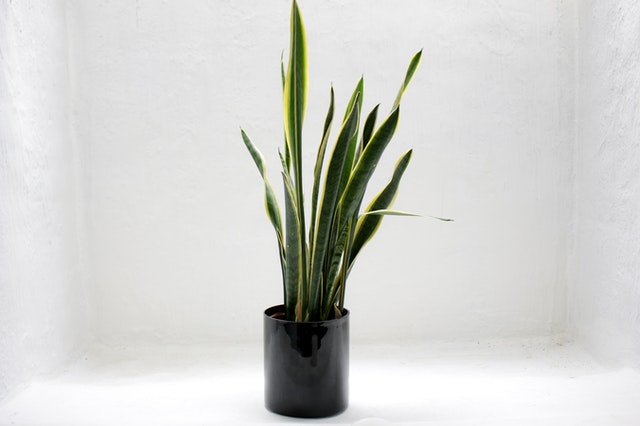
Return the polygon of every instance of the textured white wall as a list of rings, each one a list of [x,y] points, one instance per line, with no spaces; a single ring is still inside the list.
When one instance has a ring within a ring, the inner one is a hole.
[[[239,139],[238,128],[242,124],[264,151],[276,182],[276,147],[281,144],[279,54],[287,45],[288,1],[273,2],[190,2],[183,4],[148,2],[21,2],[0,4],[0,186],[0,399],[14,385],[63,363],[89,338],[94,327],[102,339],[114,342],[130,339],[178,340],[259,338],[261,309],[281,299],[274,241],[262,209],[259,179]],[[306,135],[315,148],[332,81],[341,107],[361,72],[367,80],[366,107],[380,100],[389,106],[411,53],[424,46],[424,63],[404,101],[400,132],[381,171],[388,171],[397,154],[411,146],[416,152],[397,205],[409,210],[455,217],[456,223],[444,224],[423,219],[390,219],[360,260],[349,285],[348,302],[354,313],[354,338],[479,337],[545,333],[563,330],[568,282],[571,326],[597,353],[620,362],[637,364],[640,342],[638,235],[639,180],[638,121],[640,7],[632,2],[406,2],[328,2],[302,2],[310,43],[311,88]],[[89,300],[95,290],[97,324]],[[382,172],[375,180],[381,185],[387,176]]]
[[[579,120],[576,156],[576,209],[578,221],[575,236],[575,281],[572,291],[572,322],[581,336],[602,356],[620,362],[640,365],[640,92],[640,3],[633,1],[587,1],[580,4],[579,25],[579,73],[578,86]]]
[[[365,109],[379,102],[388,110],[412,53],[424,47],[424,62],[403,102],[401,127],[375,182],[383,185],[398,154],[412,146],[416,151],[396,206],[412,211],[454,217],[457,222],[445,224],[425,219],[391,218],[361,258],[351,277],[347,302],[354,313],[355,338],[428,337],[478,337],[546,333],[562,327],[565,314],[565,243],[571,212],[571,177],[573,84],[571,13],[565,15],[565,2],[371,1],[301,1],[307,26],[310,58],[310,96],[305,133],[310,160],[319,138],[331,81],[341,110],[361,73],[366,79]],[[97,287],[99,336],[107,340],[138,339],[171,340],[259,338],[261,309],[282,299],[275,242],[263,210],[260,179],[238,135],[241,124],[266,155],[274,182],[278,181],[276,148],[282,140],[279,59],[288,42],[289,1],[215,1],[164,2],[120,1],[75,2],[72,35],[76,59],[80,140],[86,141],[83,152],[92,280]]]
[[[17,2],[0,2],[0,399],[15,385],[32,376],[59,366],[76,352],[88,338],[87,301],[84,285],[81,250],[82,230],[76,186],[78,168],[71,128],[72,120],[64,1],[21,1]]]
[[[96,331],[104,341],[146,340],[259,339],[261,309],[282,299],[274,240],[263,211],[260,180],[238,136],[242,124],[270,160],[272,179],[277,182],[277,150],[282,137],[279,59],[288,39],[289,1],[190,1],[0,2],[0,358],[0,398],[16,384],[62,363]],[[384,184],[396,155],[412,146],[416,151],[396,206],[407,210],[454,217],[457,222],[445,224],[423,219],[390,219],[359,260],[348,289],[355,339],[482,337],[546,333],[564,329],[568,282],[570,324],[599,354],[628,363],[637,363],[640,341],[638,220],[639,180],[639,6],[631,1],[464,2],[460,1],[301,1],[309,38],[311,82],[306,134],[311,161],[327,105],[329,84],[333,81],[340,110],[361,73],[366,80],[365,108],[380,102],[388,109],[411,54],[424,47],[423,64],[404,100],[400,130],[376,181]]]

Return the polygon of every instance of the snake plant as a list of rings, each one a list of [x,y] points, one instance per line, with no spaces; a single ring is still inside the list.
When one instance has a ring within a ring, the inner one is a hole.
[[[375,106],[363,121],[361,117],[364,89],[364,79],[359,80],[347,105],[333,149],[326,162],[325,155],[330,137],[330,130],[334,121],[334,91],[331,87],[329,106],[316,156],[308,219],[305,214],[302,160],[302,130],[307,98],[307,51],[304,25],[297,2],[293,0],[290,25],[290,48],[287,68],[281,63],[284,104],[284,152],[279,151],[284,192],[284,218],[281,212],[274,190],[267,177],[264,158],[241,128],[241,136],[263,179],[267,214],[276,234],[283,280],[285,315],[286,319],[299,322],[323,320],[339,316],[344,306],[346,280],[360,251],[377,231],[385,215],[411,215],[390,208],[396,196],[400,181],[411,159],[412,151],[407,151],[398,159],[389,182],[361,212],[361,207],[368,183],[385,149],[391,140],[398,124],[401,99],[419,64],[422,50],[413,56],[390,113],[377,125],[380,104]]]

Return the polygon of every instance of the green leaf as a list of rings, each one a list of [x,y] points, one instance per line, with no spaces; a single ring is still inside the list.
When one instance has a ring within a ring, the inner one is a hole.
[[[241,128],[241,133],[243,140],[255,163],[263,179],[265,192],[265,205],[268,217],[272,224],[277,234],[279,244],[282,245],[283,241],[281,216],[276,197],[272,187],[267,177],[266,169],[262,155],[252,142],[245,132]]]
[[[356,128],[356,131],[349,141],[349,145],[343,168],[342,178],[339,185],[339,194],[343,192],[349,178],[355,162],[357,161],[358,141],[358,132]],[[361,76],[353,92],[349,101],[343,122],[347,119],[349,113],[355,106],[358,110],[358,117],[361,113],[364,90],[364,81]]]
[[[383,153],[391,139],[396,129],[399,117],[399,108],[396,108],[375,133],[370,142],[365,149],[362,154],[352,173],[346,188],[340,200],[339,205],[342,215],[343,225],[345,225],[347,220],[357,211],[366,190],[366,187]]]
[[[355,217],[348,225],[348,231],[349,233],[347,239],[346,238],[347,243],[344,249],[344,254],[342,257],[341,271],[346,271],[346,273],[340,274],[338,284],[339,285],[338,292],[339,295],[338,300],[338,310],[341,311],[344,309],[344,303],[346,288],[346,281],[348,274],[348,266],[350,263],[350,258],[349,254],[353,243],[354,231],[356,221]]]
[[[284,137],[285,146],[284,163],[283,162],[284,170],[285,170],[287,174],[291,175],[291,153],[290,148],[288,142],[286,138],[286,133]]]
[[[314,241],[314,236],[316,224],[317,207],[321,175],[325,155],[334,113],[334,92],[333,87],[331,87],[330,96],[330,102],[329,109],[325,118],[323,134],[318,150],[314,170],[314,178],[311,205],[311,222],[309,232],[309,243],[310,247],[313,247]]]
[[[280,211],[274,191],[267,177],[266,170],[263,157],[259,151],[254,145],[244,131],[241,128],[241,133],[243,140],[255,163],[263,179],[265,194],[265,206],[268,217],[276,233],[277,239],[281,270],[283,277],[283,282],[285,277],[285,268],[286,256],[284,244],[284,239],[282,227],[282,223]]]
[[[327,251],[327,258],[325,267],[326,275],[325,288],[324,293],[331,296],[323,300],[323,315],[327,315],[331,310],[331,308],[335,302],[335,298],[338,293],[340,288],[344,286],[346,277],[342,272],[342,266],[348,264],[348,255],[352,237],[352,224],[353,220],[349,220],[347,226],[338,231],[337,226],[332,230],[336,233],[330,245],[330,250]],[[339,218],[333,223],[340,223]]]
[[[377,117],[377,115],[380,104],[377,104],[369,114],[367,118],[363,127],[362,144],[362,150],[364,150],[368,144],[375,128],[375,124]]]
[[[292,2],[291,19],[290,50],[288,69],[285,79],[284,98],[284,118],[286,139],[291,153],[296,194],[296,201],[298,206],[302,206],[302,129],[306,105],[307,87],[307,59],[306,40],[303,21],[296,0]]]
[[[282,169],[284,173],[289,174],[288,172],[289,172],[286,158],[285,157],[280,150],[279,148],[278,150],[278,155],[281,163]]]
[[[295,201],[295,197],[291,183],[290,177],[284,173],[282,173],[285,191],[286,233],[285,249],[287,256],[285,267],[285,308],[287,320],[303,321],[302,306],[304,298],[304,266],[302,254],[303,250],[303,243],[300,238],[300,228],[299,213]]]
[[[331,228],[336,210],[336,203],[339,197],[338,188],[350,139],[357,130],[358,116],[358,109],[354,106],[342,127],[330,158],[326,174],[324,189],[318,220],[316,234],[312,249],[310,284],[311,291],[310,300],[311,317],[315,318],[319,314],[318,310],[321,305],[322,279],[325,255],[329,244]]]
[[[358,82],[350,98],[346,108],[345,113],[343,117],[343,124],[345,120],[346,121],[351,111],[357,100],[361,103],[363,102],[364,90],[364,80],[362,76]]]
[[[281,68],[280,66],[282,87],[283,93],[284,93],[286,82],[286,75],[284,63],[284,50],[281,54]]]
[[[328,296],[322,303],[322,315],[324,319],[332,312],[337,294],[341,294],[339,299],[341,308],[344,296],[344,288],[346,276],[339,273],[344,266],[349,264],[349,252],[353,238],[355,225],[357,221],[357,208],[351,219],[347,219],[348,226],[342,230],[338,225],[342,221],[338,219],[333,222],[330,240],[327,251],[324,269],[325,273],[324,292]],[[363,146],[358,140],[359,124],[351,139],[350,139],[338,191],[341,197],[344,192],[353,170],[363,152]],[[358,115],[361,116],[364,91],[364,80],[361,76],[354,90],[348,103],[347,112],[352,108],[357,108]]]
[[[361,249],[373,236],[382,222],[383,216],[370,213],[377,211],[383,211],[389,208],[393,203],[396,198],[401,179],[411,159],[412,154],[412,150],[409,150],[399,158],[394,167],[394,171],[390,180],[380,193],[376,195],[365,210],[365,214],[362,215],[358,222],[351,254],[351,263],[355,260]]]
[[[291,159],[291,154],[289,145],[287,140],[286,129],[285,127],[284,134],[284,141],[285,151],[284,158],[280,152],[279,153],[281,160],[284,159],[283,164],[283,168],[286,173],[290,175]],[[286,75],[285,71],[283,58],[284,52],[282,52],[281,57],[281,76],[283,95],[285,89],[286,79]]]
[[[302,275],[303,282],[299,283],[302,292],[306,292],[306,282],[307,253],[303,188],[302,159],[302,129],[306,105],[307,91],[307,54],[305,30],[301,14],[296,1],[292,1],[290,31],[290,46],[287,73],[285,77],[284,98],[284,115],[285,137],[289,151],[285,151],[285,160],[290,153],[292,179],[291,183],[292,195],[290,202],[294,207],[298,216],[297,223],[298,239],[301,249],[300,254],[300,263],[304,269]],[[286,306],[289,313],[293,308],[297,315],[306,315],[303,311],[306,305],[306,300],[299,299],[300,303],[294,307]],[[287,273],[289,273],[289,254],[287,250]],[[287,222],[287,233],[291,230]]]
[[[426,215],[426,217],[432,218],[440,221],[449,222],[453,222],[454,220],[455,219],[439,217],[438,216]]]
[[[405,78],[400,88],[396,98],[392,110],[398,107],[400,103],[401,99],[413,76],[420,62],[421,57],[422,53],[422,49],[416,53],[410,62],[408,69],[406,73]]]
[[[359,216],[362,216],[360,217],[367,216],[384,216],[388,215],[395,216],[411,216],[416,217],[421,216],[421,215],[413,213],[396,210],[388,209],[380,209],[382,210],[377,210],[366,212]]]
[[[334,225],[333,234],[341,237],[345,235],[350,235],[346,231],[359,209],[369,180],[372,175],[383,152],[390,141],[394,133],[397,126],[399,115],[399,110],[397,107],[375,133],[367,147],[362,154],[352,173],[346,188],[340,199],[337,207],[338,211],[338,220]],[[330,257],[332,263],[339,254],[330,252]],[[344,247],[345,242],[335,242],[336,247]],[[330,289],[325,294],[332,294]],[[350,258],[350,253],[344,253]],[[346,273],[344,276],[346,280]]]

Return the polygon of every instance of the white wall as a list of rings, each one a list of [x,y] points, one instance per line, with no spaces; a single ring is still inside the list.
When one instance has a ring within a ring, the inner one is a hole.
[[[563,328],[565,316],[565,244],[571,216],[572,97],[573,78],[571,8],[556,0],[527,2],[407,1],[302,1],[310,52],[310,97],[305,133],[309,160],[315,151],[332,81],[341,110],[361,73],[366,79],[365,109],[379,102],[388,110],[412,53],[424,47],[424,62],[403,102],[401,127],[375,182],[382,186],[398,154],[412,146],[416,152],[396,207],[455,218],[457,222],[445,224],[425,219],[391,218],[359,261],[348,288],[347,304],[354,312],[354,336],[359,339],[480,337],[547,333]],[[83,152],[92,280],[97,287],[99,336],[108,341],[127,339],[173,340],[259,338],[261,310],[282,300],[275,240],[264,215],[260,179],[238,135],[241,124],[269,159],[273,181],[277,183],[277,150],[282,138],[279,59],[288,42],[289,1],[241,1],[138,2],[120,1],[74,2],[73,49],[77,49],[79,136],[86,144]]]
[[[579,25],[579,73],[578,84],[579,120],[576,155],[576,209],[578,221],[575,233],[575,281],[573,285],[572,323],[580,336],[601,356],[619,362],[640,365],[640,83],[640,5],[637,1],[587,1],[580,4]]]
[[[277,183],[277,149],[282,139],[279,59],[288,42],[289,0],[228,2],[69,1],[0,3],[0,398],[14,385],[64,362],[95,333],[107,342],[260,339],[260,311],[282,299],[275,243],[263,210],[260,180],[238,134],[241,124],[265,153]],[[401,128],[375,183],[383,184],[397,155],[411,146],[416,150],[396,207],[454,218],[457,222],[445,224],[425,219],[390,219],[364,253],[352,275],[346,300],[353,313],[354,339],[427,338],[474,338],[558,332],[567,324],[600,354],[631,364],[640,352],[638,236],[638,6],[630,1],[465,2],[461,1],[302,1],[310,51],[310,99],[305,133],[311,161],[327,105],[329,83],[334,83],[340,110],[361,73],[366,79],[365,109],[380,101],[388,109],[412,53],[424,47],[423,63],[403,102]]]
[[[75,353],[88,338],[87,303],[81,254],[82,224],[76,187],[78,166],[73,139],[67,52],[66,13],[64,2],[21,1],[17,2],[0,2],[0,399],[16,385],[39,373],[48,371],[60,365]]]

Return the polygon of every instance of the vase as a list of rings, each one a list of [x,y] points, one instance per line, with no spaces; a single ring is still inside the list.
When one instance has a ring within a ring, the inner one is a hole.
[[[264,363],[265,385],[265,406],[269,411],[286,416],[310,418],[329,417],[343,412],[348,406],[349,347],[349,311],[344,309],[341,317],[322,321],[304,322],[297,322],[284,319],[284,305],[276,305],[264,311]]]

